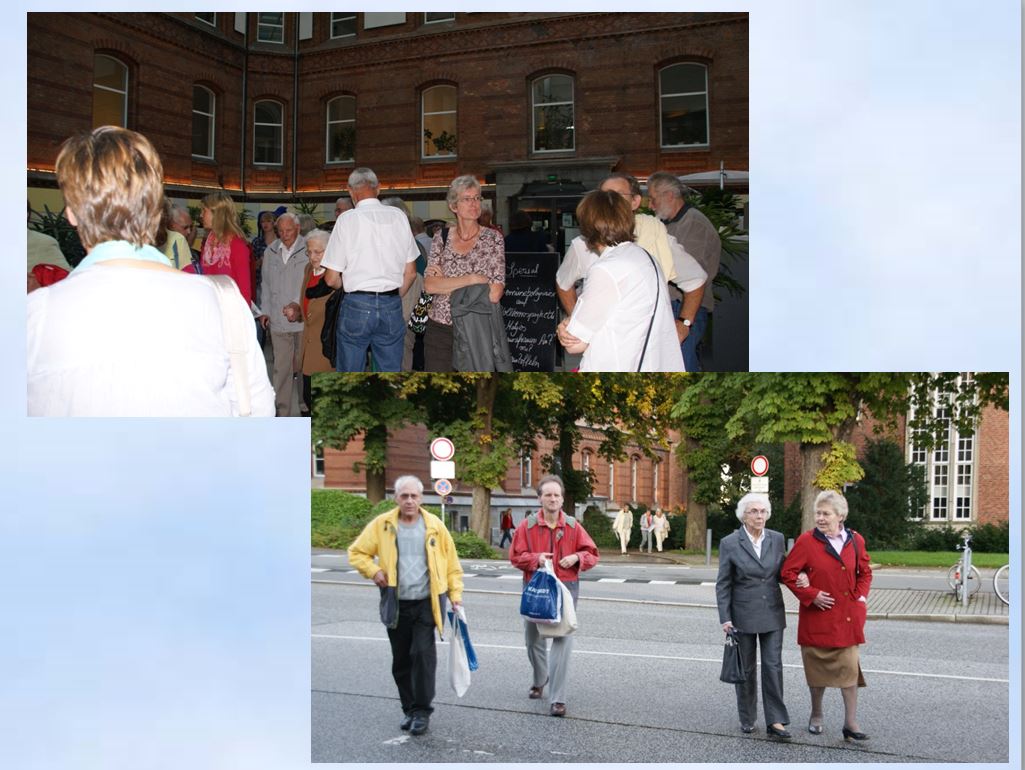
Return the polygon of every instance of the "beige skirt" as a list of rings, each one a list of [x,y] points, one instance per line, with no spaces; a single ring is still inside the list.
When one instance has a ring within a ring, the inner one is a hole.
[[[860,668],[859,649],[857,645],[844,648],[822,648],[807,646],[801,646],[803,666],[808,687],[836,687],[840,688],[854,686],[864,687],[866,684]]]

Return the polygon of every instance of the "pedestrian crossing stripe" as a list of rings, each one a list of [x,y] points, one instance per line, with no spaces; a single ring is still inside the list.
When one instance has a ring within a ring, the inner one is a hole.
[[[623,578],[599,578],[596,582],[609,583],[625,583],[627,579]]]
[[[317,568],[313,567],[315,568],[311,568],[311,572],[318,573],[326,572],[331,571],[330,569],[326,568]]]
[[[710,587],[715,585],[714,581],[702,581],[696,578],[676,580],[667,580],[632,578],[599,578],[585,574],[578,577],[581,582],[592,582],[626,584],[657,585],[688,585]],[[511,580],[522,581],[522,574],[518,571],[511,573],[499,573],[495,571],[480,572],[468,571],[463,573],[464,577],[494,578],[501,580]],[[315,567],[311,571],[319,573],[328,572],[351,575],[359,574],[358,570],[351,569],[347,570],[335,568],[319,568]]]

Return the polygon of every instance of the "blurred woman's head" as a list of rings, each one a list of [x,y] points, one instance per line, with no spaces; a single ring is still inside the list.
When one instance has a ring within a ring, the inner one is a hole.
[[[209,194],[202,199],[203,215],[203,226],[220,241],[226,241],[232,234],[241,237],[245,237],[238,222],[238,213],[233,199],[226,192],[218,191]]]
[[[576,212],[581,234],[590,250],[597,253],[602,251],[607,247],[633,240],[634,219],[632,210],[626,200],[616,192],[596,190],[587,194],[577,206]]]
[[[463,175],[454,179],[450,185],[447,195],[447,205],[459,218],[476,220],[480,216],[481,206],[481,186],[475,177],[471,175]]]
[[[307,233],[305,237],[308,257],[314,269],[319,269],[330,237],[330,233],[319,229],[315,229]]]
[[[127,241],[137,246],[154,244],[163,211],[163,172],[161,160],[150,142],[142,135],[130,130],[109,126],[103,126],[70,138],[64,142],[56,162],[56,175],[65,201],[84,247],[90,249],[102,242],[117,240]]]

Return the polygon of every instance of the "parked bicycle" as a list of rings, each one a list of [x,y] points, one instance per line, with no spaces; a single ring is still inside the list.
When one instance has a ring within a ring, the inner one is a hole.
[[[962,558],[949,569],[947,577],[948,582],[958,601],[966,604],[969,598],[979,591],[981,584],[981,574],[978,569],[971,564],[971,534],[966,532],[963,536],[963,544],[956,546],[957,550],[962,551]]]
[[[1010,594],[1009,587],[1009,564],[1005,564],[996,571],[993,580],[994,593],[1005,605],[1009,605]]]

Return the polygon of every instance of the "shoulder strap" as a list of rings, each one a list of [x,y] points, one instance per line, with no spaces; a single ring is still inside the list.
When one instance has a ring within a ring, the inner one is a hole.
[[[450,228],[446,226],[442,226],[441,231],[443,246],[447,244],[447,240]]]
[[[247,417],[252,415],[248,367],[246,357],[248,337],[252,323],[252,319],[243,315],[237,302],[233,301],[235,296],[242,297],[234,281],[228,275],[210,275],[205,276],[214,288],[220,305],[223,333],[226,346],[229,356],[239,407],[239,416]]]
[[[655,271],[656,279],[656,295],[655,304],[646,334],[641,356],[638,364],[637,371],[640,372],[642,367],[644,358],[652,329],[654,319],[658,309],[659,289],[658,271],[653,258],[650,253],[644,250]]]

